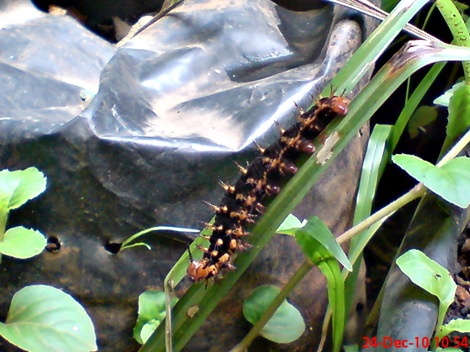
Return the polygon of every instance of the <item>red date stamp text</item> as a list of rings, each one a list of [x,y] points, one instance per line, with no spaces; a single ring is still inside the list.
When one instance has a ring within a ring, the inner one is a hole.
[[[460,337],[458,336],[450,337],[446,336],[441,338],[435,337],[431,338],[427,337],[415,337],[412,339],[402,339],[404,340],[395,339],[389,336],[384,336],[379,339],[376,337],[363,337],[362,349],[375,348],[379,347],[384,348],[426,348],[426,349],[434,345],[443,348],[452,347],[461,348],[463,347],[468,348],[470,344],[467,336]]]

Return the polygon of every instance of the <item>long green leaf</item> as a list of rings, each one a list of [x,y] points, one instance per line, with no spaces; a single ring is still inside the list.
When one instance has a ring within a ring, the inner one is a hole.
[[[320,269],[327,279],[328,301],[332,311],[333,321],[332,325],[333,341],[333,351],[340,351],[344,330],[344,323],[346,315],[345,306],[344,287],[344,283],[337,257],[348,262],[344,264],[346,268],[352,268],[344,253],[337,243],[333,235],[323,223],[318,218],[314,217],[309,220],[305,226],[296,232],[296,239],[308,259]]]

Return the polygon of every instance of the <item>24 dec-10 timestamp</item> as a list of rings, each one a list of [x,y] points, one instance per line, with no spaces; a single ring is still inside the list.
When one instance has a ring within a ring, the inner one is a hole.
[[[380,347],[383,348],[428,348],[434,344],[442,348],[452,347],[459,348],[463,347],[468,348],[470,344],[467,336],[460,337],[458,336],[450,337],[446,336],[441,338],[436,337],[432,338],[426,337],[419,337],[417,336],[412,339],[395,339],[390,336],[384,336],[379,339],[376,337],[369,337],[365,336],[363,339],[363,343],[362,348],[364,349]]]

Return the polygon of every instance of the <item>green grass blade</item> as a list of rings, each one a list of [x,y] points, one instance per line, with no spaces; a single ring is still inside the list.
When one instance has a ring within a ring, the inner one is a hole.
[[[354,224],[356,224],[363,220],[370,215],[372,207],[372,203],[375,196],[376,189],[384,166],[388,161],[388,154],[386,148],[388,139],[392,130],[392,126],[388,125],[381,125],[379,124],[375,126],[373,131],[370,136],[361,174],[357,198],[356,209],[354,217]]]
[[[379,180],[384,167],[388,160],[387,143],[393,127],[389,125],[376,125],[370,136],[361,174],[353,223],[356,224],[368,217],[371,213],[372,205]],[[362,253],[367,243],[380,225],[375,224],[373,232],[369,229],[364,231],[358,236],[352,239],[349,251],[349,258],[354,268],[352,274],[343,269],[343,278],[345,281],[345,298],[346,312],[348,312],[351,306],[355,295],[357,279],[361,264]],[[346,321],[342,322],[345,326]]]
[[[335,76],[330,84],[339,91],[351,91],[359,82],[362,78],[373,65],[377,59],[411,19],[422,7],[429,2],[426,0],[403,0],[398,4],[390,14],[366,40],[356,52],[348,61],[347,65]],[[323,94],[328,95],[328,92],[324,91]],[[440,42],[437,38],[435,42]]]

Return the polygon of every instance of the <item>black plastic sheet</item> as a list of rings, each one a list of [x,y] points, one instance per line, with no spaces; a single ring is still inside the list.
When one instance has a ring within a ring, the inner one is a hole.
[[[202,228],[201,221],[207,221],[213,216],[202,200],[217,203],[223,192],[216,181],[232,182],[238,173],[233,161],[243,164],[255,156],[253,141],[266,146],[279,136],[275,121],[286,127],[293,122],[299,107],[307,107],[359,45],[367,31],[350,18],[349,12],[325,3],[310,11],[299,12],[287,10],[267,0],[225,1],[194,0],[178,6],[118,49],[87,30],[72,18],[41,13],[24,0],[2,2],[0,48],[0,161],[2,168],[17,169],[36,166],[48,176],[48,188],[44,194],[13,214],[9,226],[19,223],[39,229],[47,236],[56,236],[63,246],[58,253],[46,253],[25,262],[4,258],[0,268],[1,293],[0,314],[5,317],[12,294],[25,285],[43,283],[62,288],[81,301],[94,319],[100,351],[136,350],[131,331],[136,315],[138,294],[149,288],[162,288],[163,278],[192,238],[171,232],[147,237],[153,249],[137,248],[113,256],[104,248],[108,242],[120,242],[139,230],[158,225]],[[342,232],[350,219],[358,174],[365,140],[364,136],[351,144],[313,195],[299,211],[305,217],[316,213],[337,233]],[[254,281],[279,283],[301,260],[301,255],[289,239],[282,239],[268,248],[251,274]],[[319,272],[313,272],[305,288],[294,297],[307,313],[308,325],[317,324],[325,306],[324,282]],[[228,334],[196,338],[190,351],[227,350],[245,330],[237,315],[229,322],[223,312],[215,317],[212,324],[224,321]],[[305,335],[302,342],[307,350],[316,340],[317,332]]]

